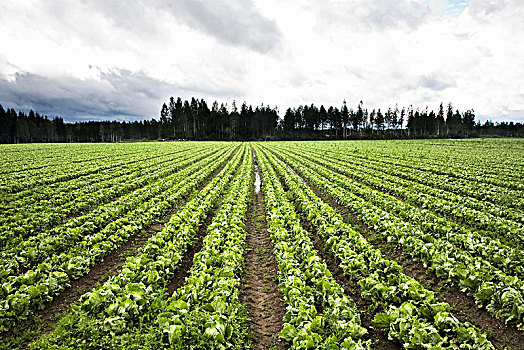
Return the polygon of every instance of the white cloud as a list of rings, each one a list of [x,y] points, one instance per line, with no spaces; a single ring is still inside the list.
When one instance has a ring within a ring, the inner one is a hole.
[[[423,75],[417,83],[416,88],[423,87],[435,91],[441,91],[446,89],[452,87],[456,86],[456,82],[454,82],[452,78],[445,79],[441,79],[433,75]]]
[[[310,103],[339,106],[345,98],[352,108],[362,99],[368,108],[385,108],[396,105],[438,108],[439,103],[451,101],[460,110],[474,108],[479,119],[524,121],[522,98],[524,94],[524,46],[524,4],[517,0],[483,0],[461,1],[439,0],[354,0],[348,1],[280,0],[221,0],[210,2],[182,0],[166,0],[121,2],[108,0],[87,1],[45,0],[20,1],[8,0],[0,2],[0,41],[3,45],[0,61],[0,75],[3,92],[0,96],[0,103],[29,103],[22,98],[43,99],[39,103],[55,114],[104,118],[129,113],[130,118],[155,116],[162,102],[172,95],[187,98],[193,96],[230,102],[234,99],[254,104],[278,105],[280,110]],[[90,109],[88,98],[78,104],[85,109],[82,113],[70,110],[70,100],[82,99],[84,93],[97,95]],[[119,107],[115,110],[99,108],[99,101]],[[30,77],[46,84],[24,84]]]

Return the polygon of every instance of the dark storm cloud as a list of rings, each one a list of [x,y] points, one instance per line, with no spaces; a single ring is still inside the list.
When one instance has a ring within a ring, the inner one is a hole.
[[[183,24],[194,30],[199,31],[218,40],[223,43],[234,46],[245,47],[257,52],[265,54],[277,48],[280,42],[281,34],[275,21],[264,17],[256,8],[253,2],[248,0],[235,2],[224,0],[211,1],[193,0],[159,0],[147,2],[126,3],[103,0],[94,0],[92,1],[85,1],[85,5],[90,7],[108,18],[118,27],[140,36],[148,36],[152,37],[161,36],[165,38],[166,32],[162,30],[162,26],[169,26],[169,22],[160,22],[153,14],[159,11],[167,13],[172,16],[173,20]]]
[[[239,1],[233,6],[227,1],[178,0],[170,1],[168,7],[171,13],[180,21],[191,27],[210,35],[225,43],[237,46],[243,46],[255,51],[262,53],[267,53],[277,47],[279,43],[281,34],[275,21],[266,18],[259,13],[251,1]]]
[[[62,77],[52,78],[30,73],[16,73],[11,81],[0,77],[0,104],[6,107],[24,110],[32,109],[51,117],[59,115],[67,121],[92,120],[133,120],[157,118],[162,103],[167,101],[171,95],[187,98],[192,96],[199,97],[204,95],[225,96],[233,95],[237,92],[227,91],[215,91],[203,88],[199,90],[189,87],[166,83],[151,77],[142,72],[133,72],[126,70],[114,69],[108,72],[100,72],[99,79],[81,79],[70,77]]]
[[[130,119],[139,119],[147,116],[154,111],[144,107],[149,105],[153,96],[166,88],[149,78],[126,71],[114,71],[102,75],[100,81],[92,79],[86,80],[69,77],[50,78],[30,73],[16,73],[13,81],[0,80],[0,101],[6,106],[22,109],[33,109],[47,115],[60,115],[69,121],[87,119],[86,116],[93,116],[97,119],[112,119],[124,116]]]

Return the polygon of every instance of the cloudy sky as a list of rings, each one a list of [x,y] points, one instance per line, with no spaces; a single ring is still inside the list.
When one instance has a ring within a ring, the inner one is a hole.
[[[524,121],[524,1],[520,0],[249,0],[144,0],[140,1],[94,0],[1,0],[0,5],[0,105],[17,109],[33,109],[50,116],[61,115],[67,120],[131,120],[158,117],[161,104],[172,96],[205,98],[209,104],[214,100],[230,104],[234,100],[254,105],[277,106],[282,115],[286,108],[310,103],[339,106],[345,98],[352,108],[361,100],[368,109],[409,106],[437,109],[440,102],[451,103],[460,110],[474,108],[478,120],[509,121]]]

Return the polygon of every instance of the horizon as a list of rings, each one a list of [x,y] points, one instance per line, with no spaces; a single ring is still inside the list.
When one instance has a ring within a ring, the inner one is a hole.
[[[0,39],[4,44],[0,59],[0,102],[4,107],[25,111],[33,110],[49,117],[61,116],[66,122],[87,121],[126,121],[159,119],[161,106],[172,96],[189,99],[193,96],[226,104],[246,102],[253,106],[266,105],[277,106],[281,117],[288,108],[311,104],[340,107],[344,99],[352,109],[362,100],[368,110],[398,106],[437,110],[440,103],[452,102],[453,108],[463,112],[473,108],[478,122],[524,122],[524,66],[524,48],[520,44],[524,39],[524,3],[514,0],[402,0],[395,3],[381,0],[365,0],[316,2],[311,0],[286,2],[254,0],[241,1],[223,0],[211,2],[181,0],[125,3],[94,1],[54,1],[36,0],[29,3],[10,1],[0,4]]]
[[[77,120],[69,121],[61,116],[59,115],[50,116],[31,109],[21,110],[23,109],[17,110],[13,108],[4,106],[0,102],[0,107],[4,108],[5,112],[11,109],[15,110],[17,114],[21,111],[27,118],[31,111],[41,117],[52,121],[56,118],[62,119],[65,124],[86,123],[90,122],[103,123],[111,123],[115,122],[122,123],[129,123],[149,121],[160,122],[161,118],[157,117],[145,118],[129,120],[123,119],[97,119]],[[498,121],[494,121],[491,119],[487,119],[482,121],[478,120],[474,114],[474,123],[480,125],[487,125],[487,123],[491,123],[496,126],[505,124],[512,125],[524,125],[524,121],[508,121],[504,120]],[[380,111],[385,112],[387,109],[380,108],[371,110],[363,106],[366,113]],[[285,112],[283,113],[275,106],[279,120],[283,122]],[[288,108],[295,112],[299,109],[296,107],[303,107],[312,106],[310,105],[302,105]],[[453,108],[453,111],[458,111],[462,115],[471,110],[463,111]],[[253,106],[249,104],[246,105],[254,109],[264,106],[264,103],[260,106]],[[229,114],[232,113],[227,103],[224,103]],[[337,106],[322,106],[314,106],[318,108],[323,107],[331,107],[339,109]],[[413,108],[414,111],[423,113],[421,108]],[[408,129],[407,121],[405,119],[403,127]],[[399,107],[399,113],[403,108],[408,112],[408,108]],[[354,112],[355,110],[349,106],[348,107],[350,112]],[[428,108],[427,112],[436,112],[433,110]],[[448,105],[444,104],[442,105],[445,107]]]

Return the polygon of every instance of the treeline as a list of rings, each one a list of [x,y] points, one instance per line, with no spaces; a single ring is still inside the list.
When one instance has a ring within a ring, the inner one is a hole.
[[[239,109],[234,100],[229,111],[227,104],[219,104],[215,100],[210,109],[204,99],[198,100],[194,98],[189,101],[171,97],[168,103],[163,103],[160,114],[160,125],[159,135],[161,139],[228,140],[258,140],[273,136],[277,130],[279,118],[277,109],[267,106],[253,107],[244,102]]]
[[[414,110],[412,106],[400,109],[396,106],[383,111],[379,109],[368,110],[361,101],[355,109],[349,108],[345,100],[340,108],[331,106],[326,109],[322,104],[319,108],[313,104],[287,109],[283,117],[279,116],[276,108],[248,106],[245,101],[239,110],[234,100],[229,112],[227,105],[220,105],[215,101],[210,109],[203,99],[199,100],[193,98],[189,101],[171,97],[168,103],[164,103],[161,108],[159,137],[163,139],[190,139],[239,140],[282,139],[335,139],[380,138],[433,137],[470,137],[491,135],[496,136],[524,136],[524,126],[519,123],[503,123],[495,125],[491,122],[487,122],[483,125],[476,123],[474,110],[468,110],[462,113],[458,110],[454,110],[451,102],[446,107],[441,103],[437,112],[431,111],[427,108]]]
[[[442,103],[437,112],[426,109],[401,108],[397,106],[384,110],[378,109],[368,110],[361,101],[354,109],[348,107],[344,100],[340,108],[331,106],[326,109],[322,104],[319,108],[313,104],[287,109],[283,117],[279,116],[277,109],[262,105],[253,107],[244,103],[238,108],[234,100],[231,106],[215,102],[209,107],[205,101],[193,98],[189,101],[171,97],[168,102],[162,105],[159,120],[154,119],[130,122],[108,121],[97,121],[66,123],[61,117],[49,118],[31,110],[27,113],[9,108],[5,110],[0,104],[0,143],[53,142],[115,142],[129,140],[203,140],[332,139],[409,138],[440,137],[468,137],[489,136],[524,137],[524,125],[520,123],[506,122],[496,124],[490,121],[481,124],[475,121],[474,110],[468,110],[462,113],[457,110],[449,103],[445,109]]]
[[[26,114],[21,111],[17,112],[11,108],[5,109],[0,104],[0,143],[22,143],[45,142],[114,142],[126,140],[154,140],[158,139],[160,123],[153,119],[149,120],[130,122],[108,121],[93,121],[85,122],[67,123],[60,117],[49,118],[31,110]]]

